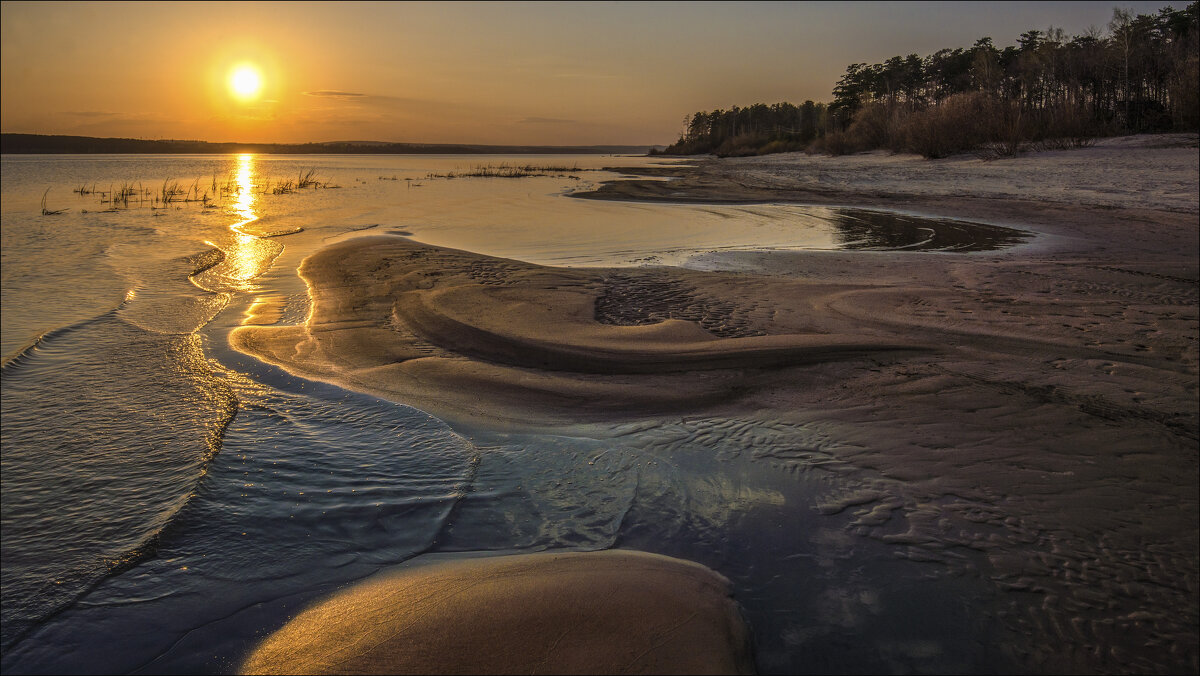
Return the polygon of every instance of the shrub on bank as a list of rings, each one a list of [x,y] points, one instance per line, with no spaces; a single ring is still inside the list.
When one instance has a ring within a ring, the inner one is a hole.
[[[1014,125],[1010,113],[1005,105],[981,92],[970,92],[951,96],[939,105],[913,112],[898,120],[896,136],[902,139],[900,146],[903,150],[919,154],[927,158],[938,158],[972,150],[986,143],[1000,141],[1005,127]]]

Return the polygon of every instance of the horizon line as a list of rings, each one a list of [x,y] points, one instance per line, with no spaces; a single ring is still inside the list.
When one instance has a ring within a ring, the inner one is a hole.
[[[543,147],[547,148],[604,147],[645,147],[666,146],[670,143],[586,143],[564,144],[530,143],[508,143],[446,142],[365,140],[367,139],[289,142],[249,141],[211,141],[199,139],[173,138],[143,138],[128,136],[94,136],[74,134],[1,131],[0,136],[27,136],[57,138],[89,139],[111,141],[132,141],[162,143],[192,143],[216,145],[298,146],[339,144],[378,145],[445,146],[502,147]]]

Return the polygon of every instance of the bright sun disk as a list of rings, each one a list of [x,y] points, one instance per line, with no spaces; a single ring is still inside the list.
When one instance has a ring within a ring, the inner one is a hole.
[[[235,97],[244,100],[249,100],[255,98],[262,88],[262,79],[257,69],[252,66],[242,65],[233,70],[229,79],[230,90]]]

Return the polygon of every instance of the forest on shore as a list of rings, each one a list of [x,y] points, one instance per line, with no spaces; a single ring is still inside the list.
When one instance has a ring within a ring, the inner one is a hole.
[[[875,149],[917,153],[930,159],[972,150],[985,157],[1009,156],[1030,147],[1059,148],[1085,146],[1102,136],[1149,132],[1194,131],[1200,128],[1200,2],[1194,1],[1181,11],[1169,6],[1154,14],[1139,15],[1117,8],[1106,29],[1068,37],[1061,29],[1031,30],[1021,34],[1017,45],[998,48],[989,37],[980,38],[971,48],[943,49],[926,56],[895,56],[877,64],[852,63],[832,91],[833,102],[775,103],[697,112],[688,116],[678,141],[665,149],[662,154],[738,156],[798,151],[836,155]]]

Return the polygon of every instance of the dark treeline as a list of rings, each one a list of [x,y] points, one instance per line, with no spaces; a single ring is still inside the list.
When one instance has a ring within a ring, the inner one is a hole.
[[[647,151],[647,146],[510,146],[395,143],[379,142],[337,142],[294,144],[213,143],[189,140],[154,140],[8,133],[0,134],[0,152],[7,154],[216,154],[239,153],[288,154],[641,154]]]
[[[774,104],[695,113],[687,118],[680,139],[664,152],[675,154],[713,153],[724,156],[803,150],[835,154],[880,148],[937,157],[973,149],[992,154],[1011,154],[1032,143],[1056,148],[1084,145],[1097,136],[1130,133],[1196,130],[1200,125],[1200,55],[1200,2],[1193,2],[1181,11],[1168,6],[1155,14],[1138,15],[1116,8],[1106,30],[1069,37],[1060,29],[1032,30],[1021,35],[1017,45],[998,48],[985,36],[969,48],[943,49],[922,58],[915,54],[893,57],[879,64],[852,63],[833,90],[832,103]]]
[[[824,104],[809,100],[798,106],[787,102],[768,105],[759,103],[743,108],[735,106],[728,110],[701,111],[689,116],[685,121],[685,128],[679,140],[662,152],[669,154],[692,154],[713,153],[723,156],[772,153],[806,149],[816,140],[824,136],[829,126],[829,108]]]

